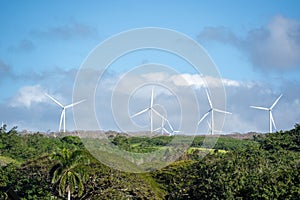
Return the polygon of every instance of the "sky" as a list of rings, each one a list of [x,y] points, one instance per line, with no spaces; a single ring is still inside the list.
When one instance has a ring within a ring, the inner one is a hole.
[[[155,27],[180,32],[200,44],[214,62],[223,86],[216,85],[215,79],[206,74],[200,74],[187,62],[181,58],[168,52],[146,49],[127,54],[114,61],[99,82],[95,94],[95,104],[93,108],[101,129],[106,130],[127,131],[126,127],[119,128],[124,116],[118,113],[112,105],[118,105],[120,98],[116,104],[114,98],[121,97],[121,93],[127,90],[130,84],[121,80],[125,77],[133,85],[155,78],[162,85],[169,83],[171,87],[175,87],[176,95],[162,87],[155,86],[154,100],[158,110],[165,114],[176,129],[180,130],[180,120],[184,118],[191,123],[200,119],[209,108],[203,77],[208,85],[216,91],[223,87],[225,92],[225,107],[232,115],[216,116],[224,121],[223,133],[269,132],[269,119],[268,112],[250,108],[251,105],[257,106],[270,107],[279,95],[284,94],[273,110],[273,116],[278,130],[289,130],[300,121],[300,2],[295,0],[237,1],[232,0],[224,1],[173,1],[133,1],[28,1],[24,2],[1,0],[0,5],[0,21],[1,29],[0,36],[0,120],[10,128],[17,126],[19,131],[23,130],[49,132],[58,130],[61,109],[44,93],[50,94],[65,106],[73,101],[76,79],[79,71],[90,54],[97,46],[113,36],[128,30]],[[151,86],[136,85],[136,91],[132,93],[125,110],[127,117],[148,106],[151,95]],[[176,71],[176,75],[150,69],[147,73],[131,76],[126,74],[136,67],[145,65],[150,63],[161,63]],[[197,116],[183,114],[181,105],[191,105],[188,109],[192,109],[191,98],[180,98],[181,95],[186,95],[187,88],[191,89],[197,101]],[[90,119],[86,116],[74,117],[72,109],[67,109],[66,114],[66,129],[71,130],[78,129],[76,120],[82,120],[88,123]],[[143,130],[149,130],[149,116],[145,114],[131,120],[132,123]],[[209,128],[204,121],[199,127],[198,132],[206,132]],[[158,129],[160,122],[156,118],[153,126]],[[218,99],[214,97],[213,102],[218,104]],[[86,104],[77,105],[84,109]]]

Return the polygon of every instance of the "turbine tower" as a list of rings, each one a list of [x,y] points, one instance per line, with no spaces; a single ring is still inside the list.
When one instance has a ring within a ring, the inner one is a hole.
[[[210,125],[209,121],[206,121],[208,125],[208,126],[209,129],[208,129],[211,133],[212,128],[211,127],[211,123]],[[222,133],[222,131],[216,130],[213,131],[215,132]]]
[[[282,96],[282,93],[275,101],[270,108],[261,107],[255,106],[249,106],[252,108],[263,110],[269,111],[269,132],[272,133],[272,129],[273,125],[276,131],[277,130],[274,120],[272,112],[273,109],[278,102]]]
[[[215,134],[214,133],[214,112],[222,113],[227,114],[232,114],[232,113],[218,109],[213,107],[210,97],[209,93],[208,92],[206,88],[205,90],[208,100],[210,107],[210,109],[204,114],[200,120],[199,119],[198,125],[198,127],[200,123],[211,113],[211,126],[210,124],[211,135]]]
[[[150,106],[146,108],[131,116],[130,118],[133,118],[144,113],[149,111],[150,113],[150,128],[152,134],[153,131],[153,113],[154,113],[163,119],[164,118],[159,112],[154,109],[153,101],[154,95],[154,89],[152,88],[150,103]]]
[[[48,94],[46,93],[45,95],[47,96],[52,100],[59,106],[63,109],[62,110],[60,117],[59,131],[61,131],[62,127],[62,122],[63,124],[63,131],[64,133],[66,129],[65,126],[65,113],[66,109],[70,108],[81,103],[85,101],[85,99],[71,104],[65,106],[62,104],[57,100]]]

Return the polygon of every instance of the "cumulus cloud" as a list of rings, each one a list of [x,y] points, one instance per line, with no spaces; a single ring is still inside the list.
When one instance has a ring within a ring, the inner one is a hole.
[[[272,20],[267,24],[259,28],[253,29],[248,31],[245,37],[239,36],[228,28],[224,27],[206,27],[199,33],[198,38],[201,40],[211,40],[220,42],[226,44],[232,45],[244,51],[250,61],[252,62],[253,66],[261,67],[263,69],[285,69],[297,67],[299,68],[300,64],[300,22],[296,20],[284,17],[279,15],[272,18]]]
[[[73,20],[61,26],[51,27],[45,30],[33,30],[31,33],[36,36],[44,38],[52,38],[64,40],[69,40],[75,38],[93,38],[97,36],[97,32],[96,28],[93,27],[83,23],[81,23]]]
[[[125,81],[123,74],[110,74],[104,77],[98,82],[97,91],[92,95],[95,101],[94,105],[90,99],[88,99],[73,109],[89,109],[89,103],[92,103],[93,115],[95,114],[102,130],[127,130],[119,127],[125,118],[149,106],[151,94],[152,84],[144,87],[136,87],[135,92],[129,93],[127,87],[131,87],[136,84],[145,82],[154,83],[148,80],[156,79],[158,84],[154,86],[154,104],[156,104],[156,108],[165,114],[173,125],[174,129],[180,129],[179,124],[183,117],[188,123],[197,122],[209,108],[209,104],[204,89],[205,85],[202,79],[205,79],[209,86],[213,94],[221,85],[215,84],[216,77],[203,76],[196,74],[183,74],[149,73],[151,72],[130,77],[129,75]],[[254,105],[267,107],[271,105],[281,92],[283,95],[273,112],[274,118],[278,129],[286,130],[292,128],[294,124],[300,122],[300,95],[296,92],[300,86],[298,82],[282,82],[275,91],[268,83],[240,81],[222,78],[221,81],[225,89],[227,97],[225,107],[218,100],[218,96],[212,96],[212,102],[216,108],[225,109],[233,114],[225,117],[223,133],[238,132],[244,133],[250,131],[267,132],[269,128],[268,125],[268,113],[258,110],[252,109],[248,106]],[[21,129],[28,128],[32,130],[37,130],[46,131],[49,129],[54,131],[58,129],[60,111],[58,107],[48,98],[43,94],[46,92],[57,98],[61,103],[66,104],[72,102],[72,88],[75,79],[67,78],[71,73],[59,73],[61,77],[57,82],[53,83],[52,80],[57,78],[54,73],[51,78],[38,84],[31,85],[20,88],[8,103],[0,104],[0,113],[6,113],[4,121],[10,124],[18,125]],[[149,115],[146,114],[131,120],[132,122],[140,126],[145,130],[149,130]],[[67,129],[70,130],[76,129],[71,113],[72,109],[67,110]],[[198,102],[199,108],[192,106],[191,101],[194,97],[186,96],[188,87],[192,88]],[[78,125],[78,120],[85,121],[89,125],[90,118],[79,112],[75,117]],[[207,133],[208,126],[205,120],[199,127],[198,133]],[[85,82],[82,92],[88,91],[87,88],[93,86],[91,82]],[[168,85],[175,88],[172,93],[165,88],[159,86]],[[162,122],[156,117],[154,127],[158,128]],[[187,113],[182,113],[180,106],[190,109]],[[224,116],[217,114],[214,116],[220,120]],[[182,97],[179,104],[178,96]],[[196,115],[189,114],[196,111]],[[91,76],[96,73],[91,71]],[[82,100],[75,98],[73,101]],[[179,80],[184,77],[185,81]],[[132,98],[127,99],[128,95]],[[92,127],[88,125],[87,129]],[[93,128],[97,130],[98,126]]]
[[[197,74],[182,74],[178,75],[175,75],[169,78],[174,82],[175,85],[180,86],[192,86],[196,88],[199,88],[207,86],[215,88],[215,87],[228,86],[233,86],[237,87],[240,86],[241,83],[235,80],[226,79],[224,78],[220,78],[208,76],[204,76]],[[186,81],[180,81],[184,79]]]
[[[96,104],[94,109],[102,128],[107,130],[109,129],[118,130],[118,126],[115,122],[116,116],[121,123],[124,118],[148,107],[151,95],[152,85],[145,85],[141,84],[142,87],[137,87],[135,91],[129,94],[126,88],[137,83],[154,83],[154,104],[161,108],[164,113],[176,129],[179,129],[180,120],[184,119],[191,122],[196,119],[197,122],[209,109],[209,105],[204,88],[208,84],[212,93],[217,92],[221,86],[225,88],[227,99],[225,105],[218,101],[218,95],[211,96],[213,104],[216,108],[225,109],[234,114],[225,116],[223,133],[256,131],[261,132],[268,132],[268,113],[258,111],[249,107],[251,105],[266,106],[270,106],[280,93],[271,89],[269,84],[260,82],[250,82],[227,79],[221,79],[221,84],[215,84],[216,77],[203,76],[196,74],[182,74],[172,75],[164,73],[147,73],[139,76],[129,77],[117,90],[114,84],[123,83],[120,79],[125,78],[119,75],[116,75],[102,81],[101,86],[97,88],[95,98]],[[277,124],[278,129],[287,129],[291,127],[300,120],[300,116],[294,111],[299,110],[296,105],[300,96],[291,96],[291,91],[287,88],[281,88],[284,95],[274,110],[274,118]],[[149,130],[149,116],[146,114],[131,120],[146,130]],[[198,101],[199,110],[191,103],[192,96],[185,96],[188,87],[192,87]],[[186,106],[197,111],[197,116],[191,116],[187,113],[183,114],[180,106],[184,107]],[[199,133],[206,133],[208,128],[205,120],[199,127]],[[162,87],[165,85],[173,85],[175,89],[173,93]],[[222,121],[224,116],[217,114],[214,116]],[[156,128],[160,125],[160,121],[156,119],[154,125]],[[116,105],[121,107],[114,110],[114,114],[111,109]],[[177,96],[182,96],[187,98],[182,98],[179,104]],[[160,83],[155,85],[156,82],[150,82],[153,78]],[[128,106],[121,102],[128,102]],[[291,101],[294,103],[287,107]],[[81,116],[82,120],[88,118]],[[282,113],[287,116],[282,117]],[[202,82],[205,78],[206,83]],[[114,99],[116,96],[121,98]],[[126,95],[130,96],[129,100]],[[183,82],[182,78],[186,79]],[[124,114],[119,115],[120,112]]]
[[[23,107],[30,108],[33,103],[38,103],[45,102],[47,99],[45,95],[46,90],[39,85],[35,85],[31,86],[25,86],[19,89],[19,90],[15,96],[14,96],[12,101],[10,105],[13,107]]]
[[[211,87],[232,86],[238,87],[241,84],[245,84],[238,81],[224,78],[213,77],[211,76],[206,76],[198,74],[191,74],[187,73],[171,75],[170,74],[157,72],[158,73],[150,73],[144,74],[140,77],[145,78],[145,80],[154,80],[160,82],[171,82],[176,86],[185,87],[189,87],[200,88],[208,86]],[[248,86],[250,86],[250,82],[249,84],[247,83]]]

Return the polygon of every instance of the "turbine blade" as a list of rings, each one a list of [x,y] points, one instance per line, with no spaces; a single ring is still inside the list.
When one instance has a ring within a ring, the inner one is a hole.
[[[230,112],[217,109],[215,109],[213,110],[220,113],[231,114],[233,113]]]
[[[171,129],[171,132],[175,132],[174,131],[173,127],[169,121],[170,120],[166,120],[170,129]]]
[[[155,132],[161,130],[161,127],[158,128],[153,130]]]
[[[203,117],[199,120],[198,125],[207,117],[211,110],[209,111],[203,115]]]
[[[271,111],[270,110],[270,115],[271,121],[276,131],[277,131],[277,128],[275,124],[273,116]]]
[[[167,119],[156,110],[152,107],[151,109],[150,107],[151,110],[161,118],[164,120],[165,120]]]
[[[132,118],[141,114],[148,111],[150,108],[147,108],[131,116],[130,118]]]
[[[282,96],[282,93],[275,101],[271,107],[269,108],[272,110],[278,102]]]
[[[166,126],[165,125],[166,119],[162,119],[162,127]]]
[[[150,107],[152,108],[153,107],[153,103],[154,93],[154,88],[152,88],[151,94],[151,98]]]
[[[77,105],[87,100],[85,99],[82,100],[71,104],[70,104],[64,107],[66,108],[66,109]]]
[[[209,122],[207,120],[207,123],[209,127],[210,130],[211,128],[211,126]]]
[[[209,93],[206,87],[205,90],[209,103],[210,107],[210,108],[214,108],[213,107],[210,97]]]
[[[163,131],[167,133],[168,134],[170,134],[170,132],[164,128],[163,127]]]
[[[44,94],[47,96],[52,100],[58,105],[63,108],[64,106],[57,100],[48,94],[46,93]]]
[[[263,110],[267,110],[268,112],[269,109],[264,107],[250,106],[252,108]]]

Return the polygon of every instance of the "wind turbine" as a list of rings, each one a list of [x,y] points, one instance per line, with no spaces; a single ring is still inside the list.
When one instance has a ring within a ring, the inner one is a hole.
[[[255,106],[249,106],[252,108],[263,110],[269,111],[269,132],[272,133],[272,124],[276,130],[277,130],[274,120],[272,113],[272,111],[275,106],[278,102],[282,96],[282,93],[275,101],[270,108],[261,107]]]
[[[167,121],[168,125],[171,130],[171,133],[168,135],[176,135],[174,134],[179,133],[183,131],[174,130],[174,129],[170,122],[169,121],[168,119]]]
[[[131,116],[130,118],[133,118],[144,113],[149,111],[150,113],[150,124],[151,134],[153,131],[153,113],[154,113],[159,116],[159,117],[164,118],[159,112],[154,109],[153,103],[154,93],[154,89],[152,88],[150,103],[150,106],[146,108]]]
[[[227,114],[232,114],[232,113],[218,109],[214,108],[211,101],[210,96],[206,88],[205,91],[209,102],[210,108],[202,117],[199,121],[198,123],[198,127],[200,123],[211,113],[211,123],[210,127],[211,131],[211,135],[215,134],[214,133],[214,112],[222,113]]]
[[[65,113],[66,109],[73,107],[76,105],[77,105],[85,101],[85,99],[71,104],[65,106],[62,104],[57,100],[48,94],[46,92],[45,95],[49,97],[52,100],[63,109],[62,110],[60,117],[59,131],[61,131],[61,127],[63,122],[63,131],[64,133],[66,129],[65,128]]]
[[[153,131],[159,131],[160,129],[162,136],[164,132],[165,132],[170,135],[170,133],[165,127],[165,126],[167,119],[163,117],[162,119],[161,117],[162,121],[161,126]]]

